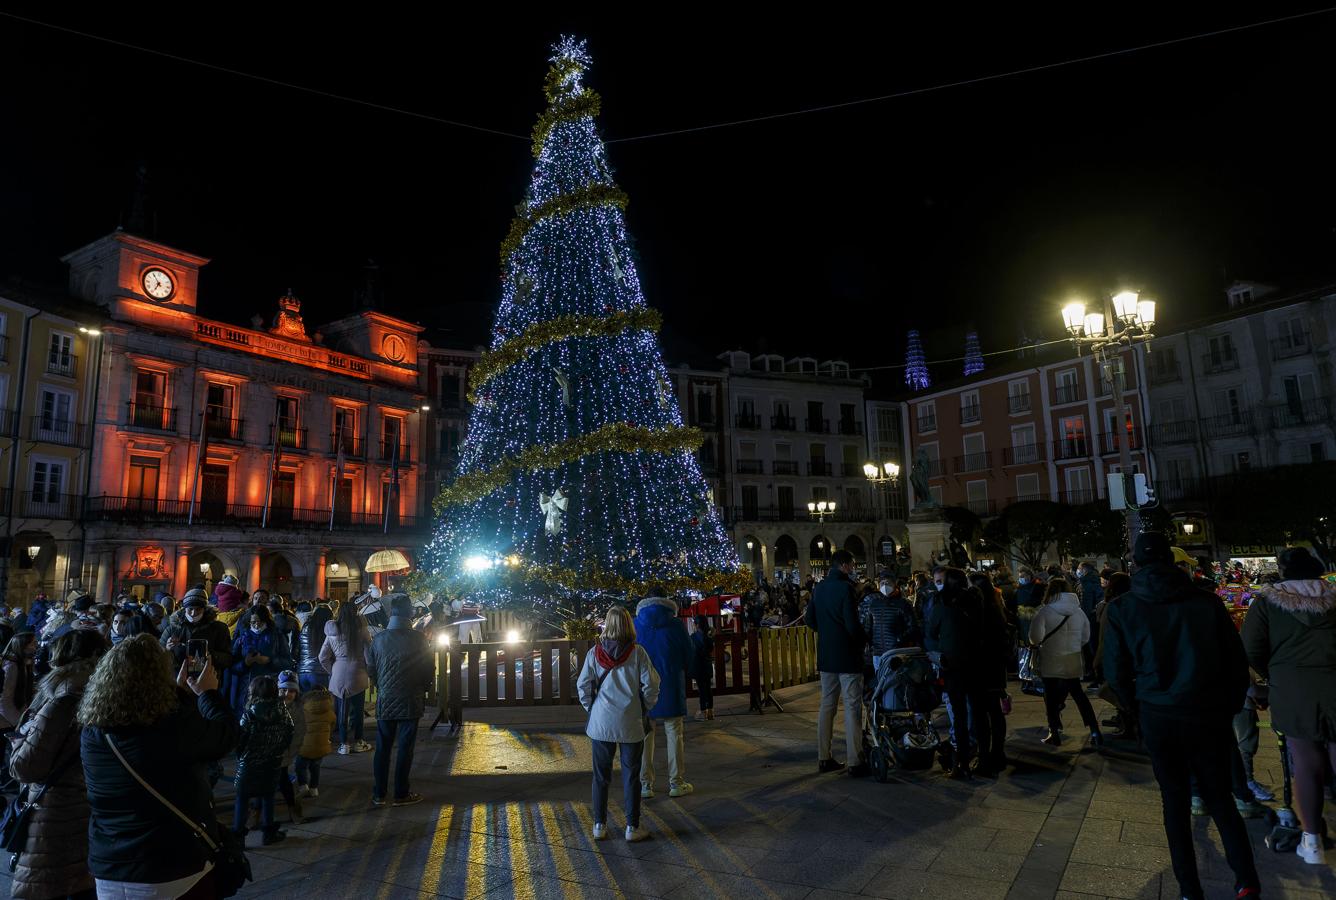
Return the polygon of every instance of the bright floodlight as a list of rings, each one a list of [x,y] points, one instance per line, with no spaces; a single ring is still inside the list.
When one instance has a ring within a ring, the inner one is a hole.
[[[1156,319],[1156,301],[1143,299],[1138,302],[1137,307],[1138,324],[1144,329],[1149,329],[1154,326]]]
[[[1103,313],[1093,312],[1087,314],[1084,319],[1084,324],[1085,332],[1087,337],[1102,335],[1104,333],[1105,319]]]
[[[464,559],[463,564],[466,573],[475,574],[485,571],[492,566],[492,562],[490,558],[480,555],[473,555]]]
[[[1085,315],[1085,306],[1083,302],[1075,301],[1068,304],[1062,308],[1062,315],[1065,328],[1072,334],[1076,334],[1080,332]]]
[[[1138,293],[1134,291],[1122,291],[1113,297],[1113,306],[1116,317],[1124,322],[1129,321],[1137,315]]]
[[[514,644],[519,642],[520,638],[519,632],[513,629],[506,632],[506,642],[510,644]]]
[[[450,647],[450,637],[448,633],[443,631],[438,634],[436,640],[439,647]]]

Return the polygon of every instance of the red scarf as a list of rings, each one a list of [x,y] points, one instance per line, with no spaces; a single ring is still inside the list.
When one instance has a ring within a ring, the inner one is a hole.
[[[634,641],[627,643],[623,652],[617,657],[612,656],[604,649],[604,642],[600,641],[595,647],[596,662],[604,669],[614,668],[622,664],[629,658],[636,646]]]

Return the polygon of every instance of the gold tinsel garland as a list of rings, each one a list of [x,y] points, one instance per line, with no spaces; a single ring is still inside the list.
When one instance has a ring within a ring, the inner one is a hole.
[[[703,435],[699,429],[683,426],[654,429],[622,423],[611,423],[596,430],[553,445],[536,445],[527,448],[514,457],[504,457],[492,468],[459,476],[453,483],[443,488],[433,502],[433,510],[439,515],[445,508],[475,501],[506,485],[516,472],[526,470],[553,469],[593,453],[606,451],[635,452],[640,451],[666,453],[694,450],[702,443]]]
[[[614,206],[625,211],[629,198],[617,185],[608,183],[592,183],[583,187],[551,199],[536,206],[526,216],[518,216],[513,220],[509,231],[500,248],[500,259],[503,269],[507,260],[533,225],[549,217],[574,211],[579,208],[590,208],[598,206]]]
[[[592,90],[585,88],[578,93],[553,103],[540,115],[534,126],[532,133],[532,151],[535,158],[540,156],[544,143],[554,127],[561,122],[587,117],[598,117],[601,107],[601,98]]]
[[[558,585],[569,590],[591,590],[616,592],[631,596],[644,596],[652,586],[663,586],[671,597],[691,589],[707,594],[715,592],[742,594],[754,588],[754,575],[744,570],[735,571],[711,570],[697,574],[639,580],[600,570],[581,572],[558,566],[546,566],[521,562],[517,565],[494,569],[487,577],[513,592],[520,592],[538,585]],[[478,588],[477,579],[466,575],[434,575],[423,572],[414,572],[406,579],[410,591],[416,593],[428,592],[458,594],[471,592]]]
[[[483,353],[475,365],[470,368],[468,398],[470,402],[477,403],[476,393],[487,383],[509,367],[521,361],[532,352],[550,343],[574,337],[611,337],[629,330],[659,331],[662,319],[658,311],[648,307],[642,307],[632,310],[620,310],[604,316],[570,314],[558,316],[535,324],[494,349]]]

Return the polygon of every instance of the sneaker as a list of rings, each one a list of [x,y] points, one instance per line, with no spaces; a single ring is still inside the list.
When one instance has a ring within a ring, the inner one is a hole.
[[[715,716],[713,708],[706,710],[706,720],[714,720]]]
[[[684,782],[679,782],[678,784],[670,787],[669,797],[678,797],[685,796],[694,792],[694,788],[690,783]]]
[[[295,796],[298,798],[304,798],[312,795],[309,786],[305,784],[297,785]]]
[[[1196,796],[1192,796],[1191,801],[1191,814],[1194,816],[1204,816],[1208,814],[1201,798]]]
[[[595,823],[593,826],[593,840],[604,840],[607,836],[607,831],[606,824],[602,823]]]
[[[311,798],[318,798],[318,789],[314,787],[309,788],[308,796]]]
[[[1258,801],[1265,802],[1273,801],[1275,798],[1275,794],[1254,780],[1248,781],[1248,787]]]
[[[1261,897],[1260,887],[1236,887],[1236,900],[1257,900]]]
[[[628,825],[625,830],[625,840],[628,842],[637,842],[642,841],[648,838],[649,832],[644,828],[640,826],[632,826]]]
[[[655,797],[655,792],[652,787],[642,785],[641,790],[641,799],[651,799]]]
[[[260,817],[260,812],[258,808],[253,807],[249,809],[245,827],[248,830],[254,830],[259,827]]]
[[[845,764],[839,762],[832,758],[825,760],[819,761],[818,769],[818,773],[822,774],[841,771],[845,769]]]
[[[337,751],[338,755],[348,755],[352,752],[348,744],[340,744]]]
[[[1315,865],[1323,865],[1325,861],[1325,850],[1320,835],[1304,833],[1300,842],[1296,849],[1297,854],[1305,863]]]
[[[697,712],[693,717],[695,721],[700,722],[706,721],[707,717],[705,711]]]
[[[1042,740],[1042,742],[1051,746],[1059,746],[1062,742],[1062,732],[1050,730]]]
[[[353,746],[352,752],[361,753],[368,752],[374,749],[372,744],[364,741],[357,741]]]
[[[265,831],[262,836],[262,846],[269,846],[283,841],[286,837],[285,832],[274,828],[273,830]]]
[[[1256,802],[1248,802],[1235,798],[1235,804],[1236,808],[1243,818],[1261,818],[1266,816],[1270,810],[1266,807]]]
[[[423,799],[422,795],[414,792],[410,792],[403,797],[393,799],[393,806],[397,807],[411,805],[421,802]]]
[[[371,799],[372,805],[378,807],[382,807],[387,805],[387,800],[382,797],[377,797],[373,795]]]

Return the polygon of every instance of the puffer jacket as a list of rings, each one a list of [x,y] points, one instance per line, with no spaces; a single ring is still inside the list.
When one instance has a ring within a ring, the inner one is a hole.
[[[1285,581],[1263,589],[1248,611],[1240,634],[1252,668],[1270,681],[1271,719],[1276,730],[1289,736],[1321,742],[1336,742],[1336,586],[1322,579]]]
[[[171,648],[177,669],[185,660],[189,641],[195,639],[207,641],[213,666],[219,677],[234,663],[231,652],[231,637],[227,626],[218,621],[218,613],[211,607],[204,607],[204,618],[198,623],[189,623],[183,608],[170,616],[159,640],[164,647],[175,640],[178,645]]]
[[[319,653],[319,661],[323,669],[330,674],[329,690],[336,698],[347,699],[365,691],[371,685],[365,657],[365,653],[372,641],[370,631],[364,625],[361,643],[363,654],[355,656],[350,652],[347,641],[339,632],[337,622],[331,621],[324,625],[325,641]]]
[[[872,666],[873,658],[896,648],[914,646],[920,636],[913,610],[909,603],[900,595],[887,596],[878,593],[868,596],[861,602],[859,612],[861,622],[869,641],[864,652],[864,666]]]
[[[287,645],[278,631],[271,626],[256,634],[248,628],[238,634],[232,645],[231,652],[234,662],[231,669],[231,676],[228,680],[229,699],[235,709],[242,709],[246,707],[250,680],[259,675],[277,675],[285,669],[291,669],[292,662]],[[246,656],[253,651],[269,658],[269,663],[247,666]]]
[[[1084,671],[1082,648],[1090,639],[1090,623],[1075,594],[1063,592],[1054,600],[1043,605],[1031,620],[1029,631],[1029,644],[1036,645],[1043,641],[1039,662],[1039,673],[1043,678],[1080,679]]]
[[[248,602],[245,594],[236,586],[219,582],[215,585],[213,593],[214,604],[220,613],[226,613],[239,611],[247,608]]]
[[[132,778],[106,744],[103,729],[89,725],[82,730],[81,752],[90,808],[88,867],[96,879],[156,883],[172,881],[202,871],[208,856],[204,843]],[[216,823],[206,765],[231,752],[238,736],[234,714],[219,691],[208,691],[197,698],[187,690],[176,691],[176,706],[143,711],[153,718],[152,725],[116,727],[109,731],[130,765],[160,793],[195,822]]]
[[[237,743],[236,790],[251,796],[263,797],[270,795],[277,789],[279,772],[291,741],[294,728],[292,718],[281,700],[259,700],[249,706],[241,716],[240,729]]]
[[[651,718],[660,719],[680,717],[686,715],[686,676],[692,669],[695,653],[684,624],[678,616],[678,607],[670,598],[646,597],[639,602],[636,609],[635,628],[639,644],[649,656],[659,677],[660,687],[657,700],[648,711]]]
[[[434,660],[426,636],[412,628],[411,617],[391,616],[388,627],[374,638],[366,652],[367,669],[377,690],[376,703],[377,721],[417,719],[422,716],[425,706],[425,694],[434,676]]]
[[[94,887],[93,877],[88,870],[88,822],[90,813],[80,754],[80,727],[75,718],[82,695],[97,661],[82,660],[52,670],[44,680],[19,729],[20,739],[12,746],[10,762],[12,774],[28,787],[30,799],[36,796],[53,772],[57,773],[54,781],[47,785],[33,812],[24,850],[20,855],[12,886],[13,897],[48,898],[76,894]]]
[[[335,723],[334,702],[333,695],[325,688],[316,688],[301,695],[298,702],[301,706],[306,725],[305,735],[298,754],[306,759],[318,759],[332,753],[330,734]]]
[[[640,644],[633,644],[628,655],[625,645],[603,640],[602,645],[606,654],[613,660],[625,658],[621,663],[611,666],[595,699],[594,686],[606,669],[598,663],[597,648],[592,648],[586,655],[577,683],[578,695],[581,703],[590,716],[585,733],[593,740],[634,744],[646,739],[642,710],[652,708],[659,698],[660,678],[648,654]]]
[[[324,678],[328,674],[320,663],[320,654],[326,639],[325,625],[332,620],[332,613],[328,607],[321,603],[310,613],[296,613],[301,626],[297,637],[295,655],[299,674]]]

